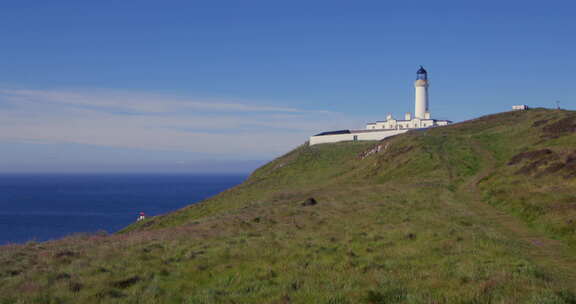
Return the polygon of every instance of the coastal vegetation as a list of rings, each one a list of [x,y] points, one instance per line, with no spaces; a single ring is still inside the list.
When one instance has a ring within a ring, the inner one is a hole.
[[[349,142],[300,147],[258,169],[242,184],[201,202],[171,213],[135,223],[116,234],[80,234],[49,242],[0,246],[0,303],[390,303],[576,303],[576,111],[535,109],[496,114],[444,127],[413,131],[378,142]]]

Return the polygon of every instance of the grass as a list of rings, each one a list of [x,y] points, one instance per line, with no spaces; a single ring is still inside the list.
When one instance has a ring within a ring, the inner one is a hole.
[[[198,204],[132,225],[115,235],[77,235],[53,242],[0,246],[0,303],[576,303],[574,248],[574,231],[569,220],[574,218],[575,179],[565,177],[572,170],[566,159],[574,149],[575,136],[563,119],[576,116],[574,112],[537,109],[531,111],[502,113],[447,127],[408,133],[379,142],[342,143],[300,147],[260,168],[243,184]],[[515,165],[507,165],[516,154],[545,148],[553,150],[558,160],[525,159]],[[557,171],[544,173],[553,162],[563,160],[567,165]],[[537,161],[543,162],[532,172],[524,174],[517,172]],[[315,198],[319,204],[305,207],[301,204],[309,197]],[[382,145],[379,153],[367,153],[377,145]]]

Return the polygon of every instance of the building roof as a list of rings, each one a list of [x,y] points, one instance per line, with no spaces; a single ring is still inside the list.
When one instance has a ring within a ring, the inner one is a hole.
[[[333,135],[344,134],[349,134],[351,133],[350,130],[340,130],[336,131],[332,131],[324,132],[314,135],[315,136]]]
[[[314,135],[315,136],[337,135],[344,134],[349,134],[368,133],[376,132],[391,131],[395,131],[398,129],[362,129],[360,130],[342,130],[334,131],[324,132]]]

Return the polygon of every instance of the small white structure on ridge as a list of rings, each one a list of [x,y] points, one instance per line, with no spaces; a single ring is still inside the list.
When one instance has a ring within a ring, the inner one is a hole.
[[[427,72],[421,65],[414,84],[415,90],[415,112],[413,117],[411,113],[406,113],[403,120],[394,119],[392,115],[388,114],[385,121],[379,121],[372,123],[368,123],[365,130],[345,130],[325,132],[310,137],[309,145],[313,145],[323,143],[330,143],[344,141],[373,140],[381,140],[385,138],[403,133],[413,129],[418,129],[449,125],[452,122],[448,120],[440,120],[432,119],[429,109],[428,89],[429,85]]]
[[[513,105],[512,108],[512,110],[516,111],[521,110],[527,110],[530,108],[526,105]]]

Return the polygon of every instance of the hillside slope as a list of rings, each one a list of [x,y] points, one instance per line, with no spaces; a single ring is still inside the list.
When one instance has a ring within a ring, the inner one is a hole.
[[[80,235],[53,242],[0,247],[0,303],[363,303],[576,303],[576,112],[536,109],[530,111],[501,113],[442,128],[411,132],[378,142],[326,144],[309,147],[304,145],[256,170],[245,183],[198,204],[132,225],[117,235]]]

